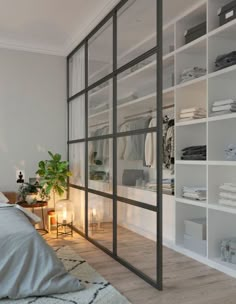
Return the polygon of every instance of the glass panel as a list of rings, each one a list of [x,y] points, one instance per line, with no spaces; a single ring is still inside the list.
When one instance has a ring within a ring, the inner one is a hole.
[[[118,210],[117,215],[117,220],[118,224],[117,231],[117,244],[118,256],[124,259],[132,265],[156,281],[156,252],[156,212],[151,211],[134,206],[119,202],[118,202],[117,206]]]
[[[88,198],[88,210],[89,214],[88,218],[89,228],[89,236],[107,248],[112,251],[113,228],[112,222],[113,214],[112,200],[107,198],[89,193]]]
[[[85,88],[85,49],[83,45],[69,60],[69,95],[70,97],[81,91]]]
[[[112,120],[113,98],[113,90],[112,79],[103,83],[99,86],[93,89],[89,92],[88,101],[88,120],[89,130],[88,128],[89,137],[98,136],[112,133]]]
[[[77,143],[73,144],[70,144],[69,147],[70,170],[72,172],[72,176],[70,178],[70,183],[76,185],[81,186],[85,186],[85,143]]]
[[[97,81],[105,76],[111,72],[112,72],[113,64],[113,33],[112,18],[89,40],[88,45],[88,56],[89,60],[88,65],[88,81],[89,85]]]
[[[84,95],[82,95],[69,103],[69,139],[72,140],[81,139],[85,138],[85,99]]]
[[[118,75],[117,94],[117,123],[118,131],[129,130],[141,129],[148,128],[151,119],[151,116],[155,115],[156,107],[156,63],[155,56],[151,56],[145,60],[133,66],[127,70],[122,73]],[[152,127],[156,125],[156,121],[153,121],[151,125]],[[147,118],[150,117],[149,121]]]
[[[72,202],[74,209],[74,226],[78,229],[83,232],[85,232],[85,192],[74,188],[70,188],[70,201]]]
[[[89,176],[88,186],[89,188],[108,193],[112,193],[112,139],[103,139],[105,140],[100,140],[89,142],[88,150],[89,152],[89,166],[88,170],[89,170],[88,176]]]
[[[157,188],[156,181],[156,133],[148,133],[137,135],[127,136],[118,138],[117,165],[117,183],[118,185],[117,190],[118,196],[124,197],[152,205],[156,206],[156,192]]]
[[[119,67],[127,63],[155,46],[156,46],[156,0],[129,0],[126,5],[122,7],[118,14],[117,28],[118,50],[118,65]]]

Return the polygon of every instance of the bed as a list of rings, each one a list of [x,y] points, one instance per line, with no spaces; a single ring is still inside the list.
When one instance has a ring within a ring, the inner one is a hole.
[[[78,279],[67,273],[62,263],[51,248],[38,233],[34,228],[31,222],[37,219],[34,214],[32,218],[30,213],[25,213],[13,204],[0,203],[0,262],[0,299],[3,298],[17,299],[32,296],[40,296],[77,291],[82,288]]]

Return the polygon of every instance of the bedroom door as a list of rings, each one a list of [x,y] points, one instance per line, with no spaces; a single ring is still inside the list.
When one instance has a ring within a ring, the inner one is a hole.
[[[67,57],[68,113],[68,157],[73,175],[70,179],[70,199],[74,202],[75,216],[75,229],[87,239],[156,288],[162,289],[162,129],[162,0],[122,0]]]

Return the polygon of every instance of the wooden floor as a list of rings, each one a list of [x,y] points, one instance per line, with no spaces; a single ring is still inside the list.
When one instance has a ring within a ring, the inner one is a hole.
[[[74,235],[73,239],[69,237],[57,240],[54,233],[45,237],[49,244],[54,245],[69,245],[103,276],[116,288],[134,304],[236,304],[236,280],[222,273],[210,268],[187,257],[171,250],[165,247],[163,248],[164,268],[164,290],[161,292],[156,290],[142,280],[89,242],[78,235]],[[153,265],[155,255],[153,242],[134,233],[126,229],[120,227],[118,237],[121,242],[119,250],[119,254],[150,275],[154,275]],[[99,239],[102,244],[111,245],[111,241],[109,229],[103,229],[105,230],[93,235],[95,239]]]

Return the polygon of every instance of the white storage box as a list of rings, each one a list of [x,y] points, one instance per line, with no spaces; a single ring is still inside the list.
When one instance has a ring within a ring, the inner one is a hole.
[[[186,234],[184,234],[184,246],[185,248],[201,255],[206,256],[206,240],[197,240],[193,238],[193,237]]]
[[[193,239],[198,240],[206,240],[206,218],[199,218],[197,219],[185,220],[185,234],[191,236]]]

